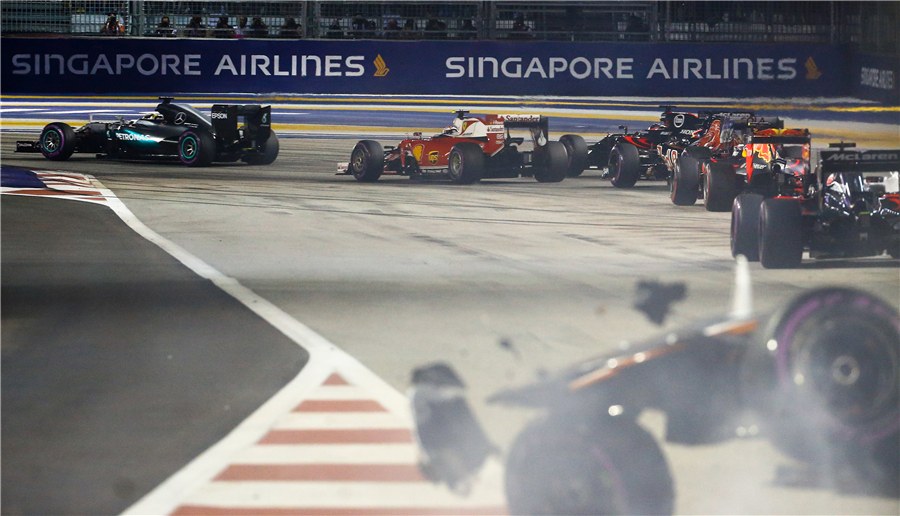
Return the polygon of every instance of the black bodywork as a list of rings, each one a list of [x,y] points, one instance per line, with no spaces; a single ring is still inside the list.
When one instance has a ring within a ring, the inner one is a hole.
[[[217,104],[212,106],[210,117],[201,113],[189,105],[174,102],[172,97],[161,97],[155,111],[133,120],[119,120],[112,122],[92,122],[73,130],[63,123],[55,122],[45,127],[38,141],[17,142],[17,152],[40,152],[50,160],[65,160],[73,153],[92,153],[100,157],[127,159],[170,158],[179,159],[187,165],[206,165],[213,161],[224,162],[242,160],[267,164],[273,162],[278,150],[277,138],[271,130],[271,106]]]
[[[539,409],[543,412],[518,435],[507,457],[505,485],[510,514],[672,514],[676,491],[660,446],[635,420],[646,409],[656,409],[666,414],[665,440],[686,445],[703,445],[741,437],[767,437],[782,452],[807,464],[816,477],[834,480],[850,473],[864,485],[894,494],[900,461],[900,318],[895,307],[863,291],[844,288],[821,288],[802,293],[773,314],[762,316],[733,316],[676,331],[579,364],[533,384],[496,393],[487,402]]]
[[[800,266],[804,250],[809,252],[810,258],[843,258],[877,256],[887,253],[894,258],[900,258],[900,195],[897,191],[900,172],[900,149],[858,151],[851,150],[855,144],[839,143],[821,151],[815,174],[795,175],[788,170],[775,167],[769,190],[760,189],[739,195],[735,200],[732,212],[732,254],[743,254],[752,260],[759,259],[765,267],[787,268]]]

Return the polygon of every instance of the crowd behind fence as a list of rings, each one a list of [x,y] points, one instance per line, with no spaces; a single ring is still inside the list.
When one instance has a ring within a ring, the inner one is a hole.
[[[807,43],[849,44],[864,52],[900,56],[897,27],[900,22],[900,2],[807,1],[803,2],[758,1],[754,2],[591,1],[569,2],[500,1],[410,2],[228,1],[87,0],[77,1],[4,1],[0,3],[2,35],[54,35],[151,37],[424,40],[526,40],[545,41]]]

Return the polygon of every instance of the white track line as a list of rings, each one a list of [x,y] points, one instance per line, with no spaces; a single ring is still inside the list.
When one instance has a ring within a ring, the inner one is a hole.
[[[209,482],[237,456],[244,450],[250,447],[269,431],[276,420],[296,407],[307,395],[320,386],[333,371],[337,370],[354,385],[362,387],[372,398],[376,399],[390,412],[404,422],[411,423],[408,399],[366,368],[358,361],[274,305],[243,286],[236,280],[223,274],[177,245],[148,228],[109,190],[91,176],[91,181],[104,196],[115,213],[133,230],[171,255],[200,276],[211,281],[309,352],[309,362],[297,376],[225,437],[123,512],[124,515],[170,514],[200,486]]]

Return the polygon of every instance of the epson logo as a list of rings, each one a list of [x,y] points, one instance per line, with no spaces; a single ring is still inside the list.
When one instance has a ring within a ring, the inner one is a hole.
[[[214,112],[210,115],[212,119],[226,119],[228,118],[228,114],[224,112]]]
[[[900,161],[900,154],[896,153],[879,153],[875,154],[865,153],[837,153],[826,156],[826,161]]]

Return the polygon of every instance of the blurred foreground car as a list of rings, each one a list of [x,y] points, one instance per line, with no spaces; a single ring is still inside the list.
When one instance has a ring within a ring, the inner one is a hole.
[[[352,174],[359,182],[376,182],[382,174],[398,174],[415,178],[434,177],[438,178],[447,177],[456,184],[470,184],[488,178],[502,178],[533,177],[540,182],[558,182],[564,180],[572,159],[585,159],[567,151],[567,145],[574,146],[580,140],[580,153],[586,153],[583,140],[579,135],[565,135],[558,141],[548,141],[548,118],[535,114],[469,116],[468,111],[458,110],[451,126],[433,137],[422,137],[421,133],[415,133],[412,138],[401,141],[396,147],[383,148],[380,143],[370,140],[360,140],[353,149],[350,163],[338,163],[338,174]],[[510,129],[528,129],[533,143],[533,150],[525,151],[518,149],[524,142],[524,137],[512,137]]]
[[[791,268],[801,265],[803,251],[808,250],[811,258],[879,256],[886,252],[893,258],[900,258],[900,150],[851,150],[856,144],[837,143],[820,152],[820,161],[815,174],[795,174],[788,164],[774,167],[774,196],[757,191],[739,194],[732,205],[731,247],[733,256],[744,255],[751,260],[758,259],[766,268]],[[763,144],[770,138],[762,137]]]
[[[16,152],[39,152],[48,159],[58,161],[66,160],[74,153],[90,153],[120,159],[153,159],[160,158],[177,159],[187,166],[206,166],[214,162],[231,162],[241,160],[254,165],[268,165],[276,160],[279,149],[278,138],[271,129],[271,106],[213,104],[210,116],[206,116],[187,104],[174,103],[172,97],[160,97],[161,101],[154,112],[150,112],[135,120],[107,122],[91,122],[77,129],[61,122],[53,122],[44,127],[38,141],[17,141]],[[241,117],[244,124],[237,125]]]
[[[803,461],[821,476],[839,477],[851,469],[867,484],[896,488],[900,461],[900,315],[894,307],[867,293],[849,288],[821,288],[801,293],[772,315],[754,316],[737,302],[731,315],[720,320],[675,331],[617,353],[585,361],[542,381],[493,394],[487,402],[541,409],[542,413],[516,437],[506,461],[505,491],[511,514],[672,514],[675,492],[667,461],[655,439],[637,423],[637,416],[648,407],[666,412],[666,441],[688,445],[711,444],[742,435],[765,436],[785,454]],[[464,482],[460,475],[473,473],[490,452],[490,447],[465,445],[482,439],[468,412],[452,404],[443,412],[435,402],[426,407],[414,395],[413,404],[417,425],[434,434],[428,423],[441,420],[443,434],[455,437],[440,445],[421,440],[425,477],[454,486]],[[445,366],[439,363],[416,371],[419,378]],[[441,463],[467,466],[435,471]],[[745,259],[738,266],[746,271]]]

